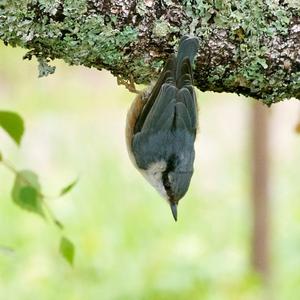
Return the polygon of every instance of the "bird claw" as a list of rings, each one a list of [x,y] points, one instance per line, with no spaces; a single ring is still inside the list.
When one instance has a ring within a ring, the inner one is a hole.
[[[118,77],[117,75],[117,84],[120,85],[124,85],[126,89],[130,92],[137,94],[139,94],[142,92],[136,89],[134,81],[133,76],[130,76],[129,80],[127,80],[123,78],[119,75]]]

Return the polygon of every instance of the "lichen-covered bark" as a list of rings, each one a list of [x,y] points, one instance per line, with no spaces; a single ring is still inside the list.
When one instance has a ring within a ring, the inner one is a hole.
[[[260,99],[267,105],[293,96],[300,99],[300,7],[299,0],[124,0],[0,0],[0,37],[5,43],[30,49],[26,58],[36,56],[40,63],[40,74],[44,75],[54,71],[46,62],[59,57],[70,64],[78,64],[100,69],[104,68],[125,79],[131,76],[139,83],[146,83],[155,78],[166,57],[176,49],[179,37],[185,33],[198,35],[201,45],[196,63],[195,80],[197,87],[204,91],[233,92]]]

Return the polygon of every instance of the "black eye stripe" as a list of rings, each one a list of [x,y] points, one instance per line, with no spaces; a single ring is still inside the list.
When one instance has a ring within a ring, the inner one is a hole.
[[[169,198],[172,199],[174,195],[173,196],[173,192],[171,189],[171,183],[168,176],[169,173],[175,170],[176,162],[176,156],[174,155],[172,155],[169,159],[167,163],[167,165],[166,169],[162,174],[162,176],[163,184]]]
[[[171,186],[168,176],[168,172],[169,173],[166,169],[162,174],[162,178],[164,187],[166,188]]]
[[[166,189],[170,189],[171,187],[171,185],[169,181],[165,181],[164,184],[164,186]]]

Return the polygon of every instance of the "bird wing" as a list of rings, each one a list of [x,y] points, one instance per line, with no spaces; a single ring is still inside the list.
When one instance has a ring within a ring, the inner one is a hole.
[[[197,126],[197,107],[195,93],[192,84],[192,69],[188,58],[184,59],[181,66],[181,70],[177,72],[179,76],[176,81],[174,66],[176,62],[173,57],[168,62],[154,88],[137,121],[134,130],[134,134],[145,131],[171,130],[185,128],[195,135]]]
[[[175,77],[176,59],[175,55],[171,55],[169,59],[167,61],[164,68],[161,73],[154,87],[153,88],[149,97],[149,98],[145,100],[147,101],[142,110],[136,122],[134,129],[134,133],[136,133],[140,132],[149,113],[157,99],[159,94],[161,93],[161,89],[163,84],[166,83],[170,83],[175,82]]]
[[[190,38],[183,38],[177,57],[173,55],[169,58],[161,74],[139,116],[133,129],[132,149],[138,166],[142,169],[147,169],[150,163],[160,160],[168,161],[170,157],[179,152],[185,153],[186,161],[187,165],[194,159],[192,158],[194,152],[193,145],[195,139],[197,127],[197,107],[196,98],[193,86],[193,79],[191,61],[197,53],[198,47],[198,42]]]

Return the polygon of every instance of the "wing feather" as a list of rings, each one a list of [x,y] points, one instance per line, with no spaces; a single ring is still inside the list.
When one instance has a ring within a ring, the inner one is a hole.
[[[134,130],[134,133],[140,132],[142,128],[146,119],[152,108],[155,102],[157,102],[159,93],[161,92],[162,87],[164,83],[168,83],[170,84],[175,83],[175,77],[176,59],[175,55],[171,55],[167,62],[158,79],[154,87],[153,88],[149,97],[149,98],[145,100],[147,101],[143,108],[139,117],[137,120]]]
[[[163,84],[156,100],[147,116],[142,128],[142,131],[153,130],[153,131],[160,130],[158,123],[159,124],[166,121],[161,119],[162,115],[164,116],[164,119],[169,118],[173,119],[172,118],[172,114],[168,116],[165,110],[169,105],[170,107],[168,111],[172,112],[173,111],[172,106],[174,107],[175,103],[176,102],[171,99],[175,99],[177,90],[175,86],[172,84],[164,83],[166,84]]]

